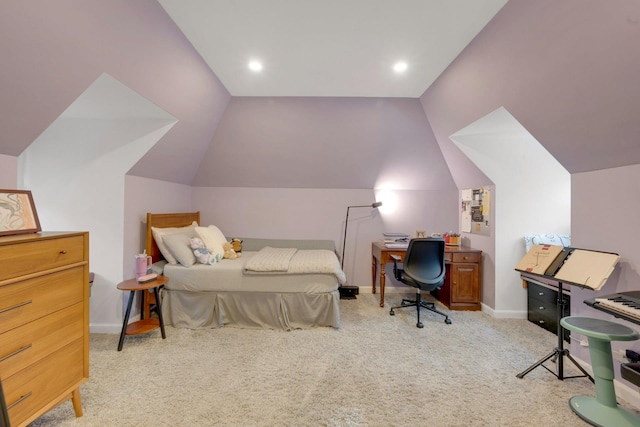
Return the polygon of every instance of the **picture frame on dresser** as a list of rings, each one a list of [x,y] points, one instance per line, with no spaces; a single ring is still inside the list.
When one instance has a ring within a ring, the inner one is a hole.
[[[36,233],[42,231],[31,190],[22,190],[0,189],[0,236],[28,233]]]

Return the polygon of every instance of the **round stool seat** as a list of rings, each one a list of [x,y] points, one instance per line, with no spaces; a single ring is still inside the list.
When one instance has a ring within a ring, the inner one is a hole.
[[[610,341],[630,341],[639,339],[640,335],[636,330],[621,324],[601,319],[573,316],[561,318],[561,325],[565,328],[587,337],[596,391],[596,397],[584,396],[574,396],[569,401],[571,409],[584,420],[594,425],[618,427],[625,426],[640,426],[640,416],[618,405],[615,394],[613,361]]]
[[[565,328],[588,337],[594,338],[605,341],[632,341],[640,338],[640,334],[635,330],[629,327],[613,322],[601,319],[584,317],[570,316],[561,319],[561,325]]]

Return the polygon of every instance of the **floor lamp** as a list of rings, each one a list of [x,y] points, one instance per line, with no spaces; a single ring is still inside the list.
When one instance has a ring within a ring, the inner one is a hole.
[[[346,242],[348,225],[349,212],[351,208],[377,208],[381,206],[383,202],[376,202],[369,205],[356,205],[347,207],[343,240],[342,248],[341,265],[341,269],[344,270],[344,263]],[[359,287],[355,286],[344,285],[339,287],[340,297],[342,299],[356,299],[356,295],[358,294],[358,288]]]

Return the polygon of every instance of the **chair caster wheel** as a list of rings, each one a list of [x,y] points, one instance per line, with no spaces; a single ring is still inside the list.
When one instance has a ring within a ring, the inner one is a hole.
[[[446,325],[447,324],[452,324],[452,323],[451,319],[447,318],[445,320]]]
[[[423,328],[424,326],[422,322],[418,322],[416,325],[417,328]]]
[[[395,314],[394,310],[392,308],[389,313],[391,316],[394,316]]]

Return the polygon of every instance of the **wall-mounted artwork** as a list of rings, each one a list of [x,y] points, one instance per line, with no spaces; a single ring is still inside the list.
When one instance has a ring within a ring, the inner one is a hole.
[[[31,191],[23,190],[0,190],[0,236],[27,233],[33,233],[40,232],[41,228],[37,214]]]
[[[461,191],[461,228],[462,232],[478,234],[490,236],[490,189],[486,187],[476,189],[466,189]]]

